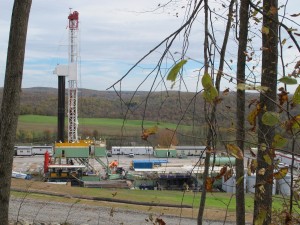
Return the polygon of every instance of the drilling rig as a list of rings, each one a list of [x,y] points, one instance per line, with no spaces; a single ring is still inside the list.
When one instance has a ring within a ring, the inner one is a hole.
[[[77,83],[78,79],[79,37],[79,13],[76,11],[70,11],[68,18],[69,22],[68,25],[69,33],[68,56],[68,65],[57,65],[54,72],[58,77],[58,107],[57,140],[54,147],[53,161],[45,157],[45,166],[44,171],[48,171],[49,177],[48,175],[49,180],[63,180],[72,179],[72,172],[75,168],[77,171],[82,170],[81,175],[85,172],[95,173],[94,164],[93,166],[90,162],[91,157],[102,166],[107,174],[111,172],[108,167],[108,163],[106,164],[99,158],[106,157],[107,152],[106,151],[105,144],[104,146],[94,140],[80,140],[78,136],[78,87]],[[68,138],[66,142],[64,133],[65,113],[65,88],[66,78],[68,82],[68,102],[67,100]]]
[[[54,73],[58,75],[58,129],[57,142],[64,142],[64,128],[65,106],[65,80],[67,76],[68,82],[68,139],[68,143],[73,143],[78,142],[78,105],[77,107],[78,99],[78,87],[77,83],[78,77],[77,70],[78,66],[79,46],[78,48],[79,18],[79,12],[75,11],[69,14],[68,18],[69,22],[69,34],[68,57],[68,65],[58,65],[55,69]]]

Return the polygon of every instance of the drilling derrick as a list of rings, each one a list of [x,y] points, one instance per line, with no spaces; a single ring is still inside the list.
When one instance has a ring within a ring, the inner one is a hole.
[[[51,164],[52,168],[60,169],[65,168],[78,168],[82,169],[83,167],[89,171],[95,171],[94,166],[89,162],[90,158],[94,159],[109,170],[106,165],[102,162],[100,158],[106,155],[106,150],[101,146],[90,140],[79,140],[78,135],[78,85],[77,87],[78,75],[79,45],[79,20],[78,22],[79,14],[77,11],[70,12],[68,18],[69,35],[68,52],[68,65],[57,65],[54,72],[58,77],[58,124],[57,141],[56,141],[53,155],[54,163]],[[66,78],[68,82],[67,116],[68,120],[68,141],[64,141],[64,135],[65,105],[65,90]],[[49,180],[61,180],[70,179],[77,182],[79,181],[72,176],[70,178],[70,170],[68,170],[66,176],[57,176],[57,174],[51,173],[55,178],[50,175]],[[45,164],[49,165],[49,159]]]
[[[71,11],[68,17],[69,21],[69,34],[68,61],[68,65],[57,65],[54,72],[58,77],[58,133],[57,142],[64,142],[64,128],[65,106],[65,80],[67,76],[68,82],[68,114],[67,112],[68,120],[68,143],[74,143],[78,141],[78,135],[77,131],[78,125],[78,108],[77,104],[78,100],[77,74],[77,62],[79,53],[78,50],[78,21],[79,13],[75,10],[72,14]]]
[[[76,10],[72,13],[70,13],[68,17],[69,21],[69,65],[68,88],[68,142],[71,143],[78,141],[78,135],[77,131],[78,125],[78,108],[77,104],[78,100],[77,74],[77,69],[78,49],[78,18],[79,14]]]

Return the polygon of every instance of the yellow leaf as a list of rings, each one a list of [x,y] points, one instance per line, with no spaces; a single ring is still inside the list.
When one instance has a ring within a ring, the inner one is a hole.
[[[245,176],[241,176],[236,182],[236,185],[238,185],[243,181],[244,177]]]
[[[247,169],[247,175],[250,176],[252,175],[251,168],[249,166]]]
[[[273,15],[277,14],[278,9],[276,8],[278,7],[272,6],[270,8],[270,13]]]
[[[260,184],[257,186],[259,191],[260,191],[260,193],[264,194],[265,193],[265,189],[264,185]]]
[[[267,154],[266,153],[263,157],[265,161],[268,165],[272,165],[272,161],[270,156]]]
[[[265,173],[266,169],[265,168],[261,168],[258,172],[258,174],[263,176]]]
[[[255,108],[248,114],[247,119],[247,120],[252,127],[253,125],[253,129],[255,129],[256,125],[256,119],[261,109],[260,106],[260,104],[257,104],[256,107],[257,108]]]
[[[230,154],[237,158],[237,159],[241,159],[242,160],[244,158],[242,150],[237,146],[233,144],[227,144],[226,146],[229,153]]]
[[[143,140],[147,140],[147,139],[149,136],[150,135],[157,133],[158,129],[158,128],[156,125],[147,129],[144,129],[142,134],[141,137]]]
[[[262,28],[262,33],[268,35],[269,33],[269,28],[264,26]]]
[[[286,42],[286,39],[284,38],[281,43],[283,46]]]
[[[278,134],[277,133],[274,137],[272,144],[272,147],[277,148],[282,148],[287,144],[288,140],[280,135]]]
[[[288,171],[288,167],[283,167],[285,168],[280,168],[278,172],[274,173],[273,175],[276,180],[282,179],[287,175]]]
[[[253,159],[252,159],[250,167],[252,173],[255,173],[256,169],[258,165],[258,164],[257,160]]]

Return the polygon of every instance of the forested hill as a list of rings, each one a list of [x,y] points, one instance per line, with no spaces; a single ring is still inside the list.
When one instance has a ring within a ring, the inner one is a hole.
[[[148,92],[137,92],[133,98],[134,92],[122,92],[117,94],[112,91],[100,91],[84,89],[79,89],[78,98],[78,114],[80,118],[123,118],[134,119],[138,120],[142,119],[161,122],[172,122],[176,123],[181,120],[181,124],[202,124],[205,122],[204,111],[204,103],[201,94],[195,95],[195,93],[179,92],[172,91],[170,92],[153,92],[149,94]],[[21,114],[31,114],[57,116],[57,88],[35,87],[37,88],[28,88],[22,89],[21,106]],[[228,125],[235,122],[236,97],[236,93],[229,93],[225,95],[221,95],[221,100],[218,106],[218,112],[217,116],[218,122],[224,123]],[[253,99],[257,98],[258,94],[248,94],[246,106]],[[3,89],[1,87],[0,92],[0,98],[2,98]],[[67,93],[66,95],[66,105],[67,103]],[[66,109],[67,112],[67,104]]]

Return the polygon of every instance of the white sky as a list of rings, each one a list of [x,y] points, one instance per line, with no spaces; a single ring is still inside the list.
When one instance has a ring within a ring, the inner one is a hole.
[[[23,87],[57,87],[57,77],[53,73],[55,65],[64,63],[68,56],[67,48],[68,40],[68,32],[67,28],[68,22],[69,8],[79,12],[81,57],[79,87],[97,90],[105,90],[124,75],[130,67],[182,24],[184,11],[181,7],[186,4],[187,0],[180,0],[174,5],[170,5],[162,10],[151,12],[160,3],[168,2],[168,0],[157,1],[135,0],[112,0],[108,1],[98,0],[38,0],[33,2],[30,15],[23,80]],[[190,49],[187,55],[201,63],[194,63],[187,68],[188,75],[185,80],[189,91],[195,91],[197,82],[197,76],[195,71],[202,67],[201,60],[203,44],[202,40],[203,32],[201,17],[195,22],[190,41]],[[0,19],[0,86],[3,86],[5,70],[7,47],[13,1],[0,1],[1,14]],[[122,83],[122,90],[135,90],[158,60],[163,48],[161,48],[129,75]],[[225,24],[221,21],[217,21],[216,38],[222,37]],[[172,53],[181,51],[182,37],[173,44]],[[232,75],[234,75],[236,48],[232,48]],[[148,80],[139,90],[148,90],[154,80],[152,76],[152,80]],[[217,12],[226,16],[221,7],[216,4]],[[159,89],[165,89],[157,80],[155,86]],[[167,68],[173,62],[169,59]],[[293,4],[297,5],[296,0],[292,0]],[[168,81],[167,86],[172,86]],[[300,13],[296,11],[291,13]],[[294,50],[293,54],[297,54]]]

